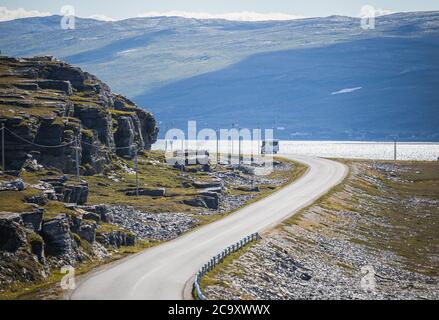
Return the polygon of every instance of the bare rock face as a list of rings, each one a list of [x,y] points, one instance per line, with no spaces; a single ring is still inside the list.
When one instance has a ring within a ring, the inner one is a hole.
[[[41,232],[42,227],[43,215],[43,209],[37,209],[36,211],[30,212],[21,213],[20,215],[24,225],[29,229],[37,233]]]
[[[115,230],[110,232],[100,233],[97,236],[97,240],[101,243],[107,246],[112,246],[118,248],[122,246],[133,246],[135,243],[135,239],[136,239],[135,235],[122,231]]]
[[[8,214],[7,216],[0,218],[0,251],[15,252],[23,245],[26,243],[26,238],[25,234],[19,226],[21,221],[19,214]]]
[[[85,104],[76,104],[74,116],[80,120],[84,128],[87,128],[96,132],[98,136],[98,138],[102,144],[111,148],[114,148],[114,136],[112,130],[112,118],[106,109],[97,107],[91,107]]]
[[[70,229],[69,222],[68,218],[64,215],[60,215],[52,220],[47,221],[43,223],[42,231],[42,235],[47,247],[46,253],[52,256],[65,256],[69,258],[74,256],[74,251],[77,247],[77,245],[70,233]]]
[[[129,158],[134,157],[133,143],[140,149],[150,149],[157,139],[158,130],[155,119],[151,113],[141,109],[130,100],[120,95],[112,93],[109,87],[94,76],[78,68],[50,57],[39,57],[18,59],[0,56],[0,75],[5,81],[0,82],[0,124],[4,124],[8,130],[5,136],[5,154],[7,170],[20,170],[31,154],[42,166],[58,168],[65,173],[73,174],[76,170],[76,142],[79,142],[78,158],[83,174],[94,174],[102,172],[116,153],[115,147],[122,148],[118,150],[118,155]]]
[[[144,110],[140,109],[130,100],[120,95],[114,95],[114,108],[119,111],[126,113],[128,113],[135,127],[135,135],[134,140],[141,146],[147,150],[150,150],[152,145],[156,142],[159,131],[156,125],[156,121],[151,113]]]
[[[133,146],[135,137],[135,129],[133,121],[131,117],[126,116],[118,117],[118,124],[117,122],[118,129],[115,134],[116,147],[118,148],[117,153],[120,156],[130,158],[134,157],[135,149]]]

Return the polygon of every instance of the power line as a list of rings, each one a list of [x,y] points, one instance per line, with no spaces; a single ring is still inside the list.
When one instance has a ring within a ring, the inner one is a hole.
[[[82,141],[81,143],[92,147],[98,148],[102,145],[98,144],[92,144]],[[122,147],[113,148],[111,149],[115,150],[130,149],[134,147],[131,145],[130,146]]]
[[[16,134],[12,131],[5,127],[4,128],[5,130],[18,139],[31,145],[32,145],[43,148],[58,148],[65,147],[71,145],[76,142],[74,140],[68,143],[63,144],[59,145],[43,145],[35,143],[24,138]]]

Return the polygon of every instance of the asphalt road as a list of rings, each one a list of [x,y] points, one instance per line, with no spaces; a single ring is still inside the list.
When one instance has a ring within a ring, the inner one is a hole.
[[[274,226],[315,201],[327,192],[333,187],[341,182],[347,173],[347,167],[340,163],[324,159],[310,157],[290,155],[284,155],[284,157],[301,162],[309,166],[308,172],[298,180],[266,198],[248,206],[214,223],[205,226],[176,239],[153,248],[96,272],[90,275],[80,282],[77,288],[71,295],[71,299],[183,299],[188,297],[191,280],[198,269],[212,257],[228,246],[255,232],[261,232]]]

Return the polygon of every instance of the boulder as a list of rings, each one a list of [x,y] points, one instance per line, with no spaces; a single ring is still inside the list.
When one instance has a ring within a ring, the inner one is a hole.
[[[238,170],[245,174],[251,175],[255,175],[256,169],[256,168],[251,166],[245,165],[237,165],[236,168]]]
[[[135,154],[135,147],[133,146],[135,139],[135,129],[133,121],[131,117],[127,116],[122,116],[117,119],[117,130],[114,136],[116,147],[119,149],[115,152],[122,157],[133,158]]]
[[[40,206],[44,206],[48,201],[48,195],[45,193],[41,193],[43,194],[28,197],[27,196],[25,200],[27,203],[31,203],[36,204]]]
[[[21,213],[21,219],[22,219],[25,226],[30,229],[37,233],[41,232],[42,226],[43,216],[44,210],[42,209],[37,209],[36,211],[30,212]]]
[[[24,231],[21,227],[21,219],[18,214],[6,213],[0,213],[0,251],[15,252],[23,245],[26,243],[26,235]]]
[[[107,205],[103,204],[99,205],[89,206],[80,206],[79,208],[87,212],[89,212],[97,214],[102,222],[109,223],[111,223],[113,219],[112,216],[111,211]]]
[[[199,192],[203,193],[208,192],[220,194],[224,192],[225,188],[221,187],[213,187],[211,188],[203,189]]]
[[[89,190],[88,185],[86,182],[85,182],[75,185],[66,185],[65,188],[64,193],[64,197],[63,201],[67,203],[75,203],[81,205],[87,202]]]
[[[101,218],[99,214],[92,212],[84,212],[86,213],[82,214],[82,218],[88,220],[92,220],[96,222],[100,222]]]
[[[223,188],[223,184],[221,181],[203,182],[198,181],[194,181],[193,183],[192,181],[192,186],[198,189],[219,188]]]
[[[219,198],[217,193],[216,193],[206,192],[208,193],[203,193],[193,199],[183,200],[183,203],[190,206],[198,207],[202,207],[210,209],[217,210],[219,207]]]
[[[42,236],[45,242],[47,247],[46,251],[48,255],[54,256],[58,256],[63,255],[72,256],[73,251],[77,246],[76,242],[75,242],[70,233],[69,221],[66,215],[62,214],[51,220],[43,222],[42,229]]]
[[[80,227],[77,233],[81,238],[89,242],[90,243],[94,243],[96,238],[96,227],[97,229],[96,223],[87,223],[83,222]]]
[[[106,246],[110,246],[118,248],[122,246],[134,246],[136,238],[133,234],[122,231],[117,230],[115,231],[108,232],[102,233],[98,233],[97,237],[97,241]]]
[[[242,186],[240,186],[235,189],[237,190],[247,192],[260,192],[260,188],[258,186],[244,185]]]

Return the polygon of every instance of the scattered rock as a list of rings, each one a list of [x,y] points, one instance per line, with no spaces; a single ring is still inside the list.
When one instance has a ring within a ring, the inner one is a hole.
[[[36,211],[30,212],[20,213],[21,219],[22,219],[25,226],[30,229],[37,233],[41,232],[42,228],[43,215],[44,211],[43,209],[37,209]]]
[[[164,197],[166,194],[166,189],[164,188],[152,189],[148,189],[140,188],[139,191],[139,196],[145,196],[160,197]],[[126,195],[131,196],[135,196],[137,195],[136,190],[128,190],[130,191],[126,191]]]
[[[75,242],[70,233],[70,228],[68,218],[63,214],[62,214],[51,220],[44,222],[42,228],[42,235],[45,242],[47,246],[47,254],[54,256],[58,256],[63,255],[68,257],[68,260],[75,260],[71,257],[74,255],[74,250],[77,246],[76,242]]]
[[[116,206],[114,207],[109,207],[108,215],[111,215],[113,223],[120,226],[134,234],[139,238],[156,241],[165,241],[173,239],[195,227],[198,223],[198,219],[190,215],[182,213],[151,213],[145,212],[124,206]]]
[[[25,189],[25,185],[22,179],[18,179],[13,181],[0,182],[0,191],[22,191]]]
[[[258,186],[240,186],[235,189],[238,190],[246,192],[260,192],[260,190]]]
[[[193,187],[197,188],[198,189],[218,188],[223,188],[223,184],[221,181],[205,182],[196,181],[192,182]]]
[[[136,237],[132,234],[124,231],[115,230],[117,231],[112,231],[108,232],[98,233],[97,237],[97,241],[107,246],[112,246],[118,248],[122,246],[134,246]]]

